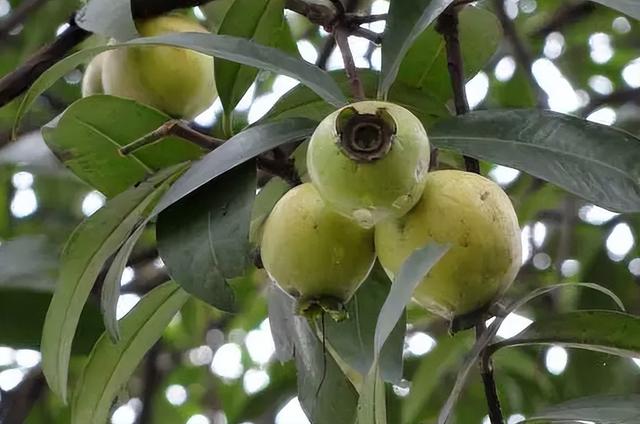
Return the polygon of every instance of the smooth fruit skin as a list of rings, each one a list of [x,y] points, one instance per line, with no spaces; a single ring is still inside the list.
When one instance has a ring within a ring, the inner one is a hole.
[[[351,220],[338,214],[326,206],[315,188],[307,182],[290,190],[278,202],[272,211],[264,226],[261,249],[261,256],[264,267],[271,277],[283,289],[301,302],[306,303],[333,299],[344,304],[349,300],[368,275],[375,261],[374,239],[373,230],[364,229]]]
[[[410,111],[398,105],[377,101],[365,101],[347,105],[362,114],[374,114],[381,109],[385,110],[395,121],[397,131],[390,150],[385,156],[372,162],[358,162],[348,157],[340,147],[336,121],[343,108],[331,114],[322,121],[312,136],[307,153],[307,166],[311,180],[325,200],[341,214],[355,219],[367,228],[385,219],[402,216],[416,204],[423,190],[429,166],[430,156],[429,140],[422,124]]]
[[[476,174],[454,170],[430,172],[423,195],[417,205],[405,217],[383,223],[376,227],[376,249],[382,265],[392,278],[413,251],[424,246],[431,241],[450,244],[451,248],[423,279],[414,294],[414,299],[427,309],[448,319],[475,311],[486,306],[506,290],[513,281],[521,265],[521,235],[516,214],[508,197],[500,187],[491,181]]]
[[[104,90],[102,79],[103,64],[106,55],[102,53],[93,58],[86,68],[83,76],[82,85],[82,97],[87,97],[92,95],[103,94]]]
[[[176,118],[191,119],[207,109],[213,102],[217,94],[214,81],[213,58],[191,50],[160,46],[146,47],[121,48],[106,52],[107,56],[105,60],[102,78],[106,94],[129,98],[154,107]],[[164,16],[136,22],[140,36],[149,37],[176,32],[190,32],[207,33],[206,29],[185,17],[175,16]]]

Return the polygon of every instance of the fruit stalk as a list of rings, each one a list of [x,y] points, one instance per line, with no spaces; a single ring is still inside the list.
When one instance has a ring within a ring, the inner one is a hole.
[[[459,27],[458,10],[455,5],[449,8],[437,19],[436,30],[444,37],[447,56],[447,62],[454,98],[454,102],[457,116],[468,113],[470,109],[467,100],[465,90],[465,82],[464,67],[460,43],[458,25]],[[464,155],[465,167],[468,172],[480,173],[479,160]]]
[[[346,73],[348,78],[349,78],[354,99],[360,101],[365,99],[365,95],[363,85],[356,68],[355,62],[348,42],[348,36],[349,34],[347,28],[341,24],[340,24],[334,28],[333,33],[334,37],[342,55]]]
[[[493,370],[493,364],[486,348],[482,354],[479,364],[488,407],[489,417],[491,424],[504,424],[504,421],[496,386]],[[476,324],[476,338],[479,340],[486,328],[484,322]]]

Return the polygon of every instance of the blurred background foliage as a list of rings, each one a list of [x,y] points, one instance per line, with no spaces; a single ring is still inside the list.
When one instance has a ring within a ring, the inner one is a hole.
[[[82,69],[74,70],[40,97],[25,119],[17,141],[10,137],[17,101],[0,110],[0,411],[21,407],[16,398],[30,392],[38,397],[27,423],[68,423],[68,411],[55,397],[48,394],[38,368],[40,332],[55,280],[58,257],[65,240],[80,221],[103,205],[105,198],[63,168],[45,146],[37,130],[79,97]],[[266,276],[260,271],[238,282],[241,310],[237,315],[222,314],[192,299],[175,319],[122,394],[111,418],[113,424],[153,423],[222,424],[302,424],[307,422],[295,397],[297,383],[292,362],[282,365],[276,360],[266,315]],[[639,88],[640,76],[640,23],[591,1],[505,0],[506,11],[533,58],[532,75],[544,92],[545,107],[640,134]],[[616,214],[593,205],[513,169],[483,163],[483,172],[505,187],[516,206],[523,230],[524,265],[508,296],[516,298],[533,289],[558,282],[592,282],[604,285],[620,296],[631,313],[640,313],[640,254],[636,241],[639,216]],[[543,406],[586,395],[640,392],[640,359],[631,360],[598,353],[550,347],[506,349],[495,356],[496,377],[508,424],[515,423]],[[411,307],[405,350],[404,383],[395,387],[390,403],[403,403],[402,424],[433,422],[455,379],[456,370],[472,341],[468,333],[449,337],[446,322]],[[535,107],[536,92],[514,58],[511,45],[503,39],[497,22],[463,21],[465,25],[489,25],[470,29],[489,34],[497,48],[481,72],[470,76],[467,88],[472,109]],[[80,6],[76,0],[43,1],[18,28],[0,36],[0,75],[7,74],[62,30],[71,13]],[[343,67],[339,53],[331,48],[326,32],[297,14],[286,12],[287,31],[276,44],[283,49],[333,70]],[[122,278],[122,293],[117,307],[121,317],[165,274],[154,247],[153,231],[149,231],[138,245]],[[610,308],[610,300],[592,291],[569,289],[545,297],[508,319],[498,336],[512,336],[537,317],[578,308]],[[238,129],[261,118],[297,82],[262,71],[238,106]],[[456,410],[455,423],[487,423],[484,395],[479,376],[474,376]],[[86,308],[76,340],[72,378],[101,329],[96,295]],[[218,0],[187,12],[216,32],[233,0]],[[359,67],[380,69],[380,49],[364,39],[350,39]],[[219,101],[195,121],[201,127],[220,134],[221,109]],[[360,1],[356,8],[364,12],[384,13],[388,7],[386,0]],[[0,0],[0,26],[25,0]],[[488,48],[487,39],[463,37],[463,47],[467,53]],[[443,166],[459,164],[459,157],[442,154]],[[478,1],[476,6],[492,12],[492,1]],[[369,28],[380,33],[385,24],[373,23]],[[94,37],[84,44],[105,42]]]

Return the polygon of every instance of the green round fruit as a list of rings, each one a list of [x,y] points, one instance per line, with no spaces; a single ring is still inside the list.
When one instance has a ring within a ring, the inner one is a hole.
[[[303,313],[312,313],[322,310],[329,312],[335,317],[340,317],[344,305],[352,296],[370,272],[375,260],[374,237],[372,230],[362,228],[353,221],[328,208],[313,186],[308,183],[292,189],[279,200],[264,225],[261,248],[261,256],[264,267],[271,277],[280,287],[298,300],[298,310]]]
[[[191,119],[207,109],[213,102],[217,94],[214,81],[213,58],[191,50],[160,46],[140,47],[122,48],[106,52],[102,78],[106,94],[129,98],[154,107],[176,118]],[[170,15],[137,22],[137,28],[141,36],[149,37],[176,32],[190,32],[207,33],[206,29],[185,17]]]
[[[521,265],[521,235],[516,214],[507,194],[496,183],[476,174],[453,170],[430,172],[423,195],[417,205],[404,217],[382,223],[376,227],[375,237],[377,254],[384,268],[392,278],[414,250],[423,247],[432,241],[442,244],[449,243],[451,248],[423,279],[414,294],[414,299],[427,309],[449,319],[480,310],[490,305],[513,281]]]
[[[322,121],[312,136],[307,153],[307,166],[311,180],[327,203],[341,214],[353,218],[363,226],[370,227],[385,219],[404,215],[416,204],[423,190],[429,166],[430,150],[427,134],[421,122],[407,109],[391,103],[376,101],[364,101],[349,105],[331,114]]]
[[[103,94],[104,90],[102,79],[103,64],[105,56],[104,53],[93,58],[93,59],[87,66],[84,73],[82,83],[82,97],[87,97],[92,95]]]

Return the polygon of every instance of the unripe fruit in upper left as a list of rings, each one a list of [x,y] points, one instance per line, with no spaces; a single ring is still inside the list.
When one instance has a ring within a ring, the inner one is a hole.
[[[214,78],[213,58],[191,50],[164,46],[117,48],[104,53],[102,79],[105,94],[129,98],[154,107],[176,118],[192,119],[210,106],[217,95]],[[136,25],[141,36],[148,37],[177,32],[190,32],[207,33],[208,31],[197,23],[180,16],[163,16],[146,20],[138,21]]]
[[[372,227],[384,219],[401,217],[414,206],[422,194],[429,166],[430,150],[427,134],[420,120],[405,108],[391,103],[376,101],[364,101],[349,105],[331,114],[322,121],[312,136],[307,153],[307,166],[311,180],[328,204],[342,214],[355,220],[365,227]]]

